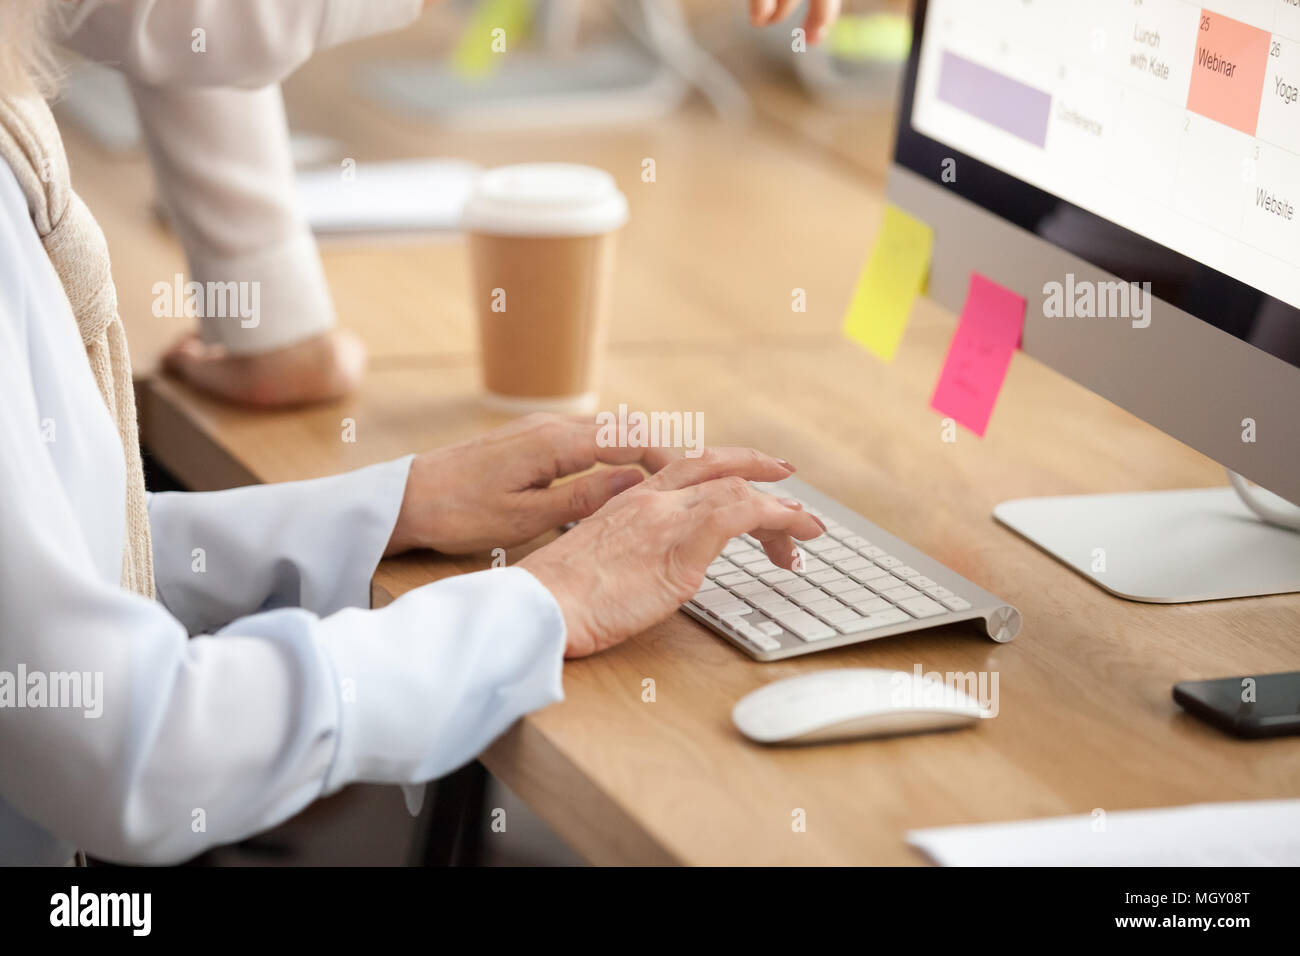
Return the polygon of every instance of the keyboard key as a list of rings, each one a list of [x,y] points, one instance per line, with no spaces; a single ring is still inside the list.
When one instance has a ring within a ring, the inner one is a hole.
[[[805,612],[795,612],[776,618],[783,627],[802,639],[808,642],[819,640],[834,636],[836,632],[831,628]]]
[[[753,620],[735,619],[730,622],[738,634],[748,640],[760,649],[765,651],[776,650],[780,648],[780,642],[762,629],[762,624],[771,623],[760,617]]]
[[[826,593],[819,589],[811,589],[806,591],[790,596],[789,600],[798,605],[806,609],[814,605],[819,604],[827,600],[831,600]]]
[[[727,556],[754,549],[743,540],[732,538],[722,550],[722,555]]]
[[[917,618],[925,618],[945,613],[945,609],[939,604],[924,595],[913,598],[899,601],[899,606]]]
[[[972,605],[965,599],[955,596],[941,599],[941,601],[946,607],[952,611],[963,611],[969,609]]]
[[[775,605],[785,602],[785,597],[772,588],[767,588],[765,593],[745,597],[750,603],[761,608],[768,605]]]
[[[759,581],[751,579],[750,581],[741,584],[731,589],[734,593],[751,601],[754,602],[756,597],[766,594],[774,594],[771,588]]]
[[[737,571],[737,572],[716,578],[717,582],[724,587],[731,588],[752,581],[753,577],[747,571]]]
[[[799,610],[798,606],[789,601],[784,600],[762,604],[761,609],[762,613],[770,617],[775,617],[779,614],[793,612]]]
[[[729,573],[732,573],[738,569],[727,560],[719,559],[711,563],[706,570],[706,575],[710,578],[716,578]]]
[[[837,540],[846,538],[853,535],[852,530],[832,520],[833,521],[826,521],[826,533]]]
[[[898,603],[917,598],[924,598],[923,594],[915,589],[905,585],[880,592],[882,596],[893,602]]]
[[[919,572],[915,569],[905,565],[893,569],[892,572],[895,576],[908,580],[919,576]]]
[[[748,626],[743,614],[738,612],[729,615],[725,615],[720,618],[721,624],[728,628],[738,631],[743,627]]]
[[[821,559],[834,564],[839,561],[858,556],[855,551],[844,547],[837,547],[825,551],[820,554]]]
[[[765,572],[759,576],[760,580],[767,584],[773,585],[784,582],[797,580],[798,576],[792,571],[779,568],[775,570]]]
[[[873,560],[878,557],[885,556],[886,552],[880,547],[872,545],[868,545],[858,549],[860,554]]]
[[[899,559],[885,553],[884,555],[873,558],[878,566],[888,569],[892,569],[903,566],[903,562]]]
[[[878,594],[904,586],[904,582],[890,575],[886,575],[883,577],[866,581],[865,586]]]
[[[751,610],[749,606],[742,601],[732,598],[729,602],[709,605],[705,611],[711,616],[722,619],[735,615],[743,614]]]
[[[744,552],[732,555],[728,558],[734,563],[741,566],[747,566],[766,559],[766,554],[756,549],[750,549]]]
[[[780,649],[781,645],[779,641],[771,637],[766,635],[752,627],[747,627],[741,630],[742,635],[762,651],[771,651]]]
[[[837,600],[823,597],[822,600],[803,605],[804,609],[809,612],[822,616],[826,613],[835,611],[840,609],[844,609],[844,605]]]
[[[842,580],[846,577],[842,573],[833,569],[828,569],[807,575],[807,579],[817,584],[824,585],[836,580]]]
[[[801,546],[807,551],[814,554],[817,554],[840,547],[839,542],[833,538],[825,535],[809,541],[801,542]]]
[[[805,558],[804,567],[804,573],[809,574],[826,569],[830,567],[827,563],[817,558]]]
[[[871,542],[860,536],[855,535],[842,539],[842,544],[855,550],[872,546]]]
[[[781,570],[780,568],[765,557],[759,561],[754,562],[746,566],[745,570],[751,574],[756,576],[760,576],[765,573],[776,570]]]
[[[809,590],[818,590],[815,584],[801,578],[796,578],[795,580],[779,582],[775,586],[775,590],[784,595],[791,596]]]
[[[883,578],[892,578],[889,572],[872,564],[870,567],[854,570],[848,573],[855,580],[863,584],[867,584],[871,581]]]
[[[910,622],[911,618],[903,611],[896,609],[890,609],[865,616],[856,621],[842,627],[843,633],[858,633],[887,626]]]
[[[869,614],[890,609],[891,607],[890,603],[883,598],[877,597],[872,597],[851,603],[855,610],[863,614]]]
[[[926,593],[935,598],[941,600],[955,596],[954,592],[942,586],[935,585],[924,589]]]
[[[936,582],[927,577],[919,575],[910,579],[909,583],[913,586],[923,590],[932,587],[936,586]]]
[[[842,601],[848,604],[852,604],[859,601],[874,599],[875,595],[870,590],[859,585],[847,590],[835,592],[837,597]]]
[[[838,628],[840,628],[850,625],[860,619],[861,615],[851,609],[841,606],[840,609],[827,612],[820,615],[824,621]]]
[[[706,577],[703,581],[697,592],[697,596],[707,591],[716,589],[719,587],[715,581]]]
[[[772,621],[765,621],[756,625],[757,629],[770,637],[776,638],[782,636],[783,630],[780,625]]]
[[[859,555],[855,554],[851,557],[843,560],[838,560],[833,563],[836,569],[846,572],[862,569],[875,566],[869,560]]]
[[[830,582],[826,584],[822,585],[822,589],[832,594],[838,595],[844,592],[859,589],[860,585],[856,582],[848,578]]]
[[[734,601],[734,596],[724,588],[715,588],[702,593],[698,592],[694,599],[694,603],[701,607],[706,609],[712,606],[728,603]]]

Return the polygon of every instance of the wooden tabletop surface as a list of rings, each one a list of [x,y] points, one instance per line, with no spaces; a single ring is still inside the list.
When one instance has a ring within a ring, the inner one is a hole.
[[[773,664],[755,663],[680,613],[614,650],[565,666],[566,701],[526,718],[488,751],[483,762],[584,856],[598,863],[919,863],[902,838],[909,828],[1221,800],[1288,796],[1300,793],[1300,741],[1239,742],[1183,715],[1169,697],[1174,681],[1293,668],[1298,604],[1292,596],[1168,607],[1134,604],[1106,594],[994,522],[990,510],[1000,500],[1024,495],[1210,485],[1220,480],[1214,464],[1022,355],[1016,356],[989,435],[945,443],[925,400],[952,328],[952,317],[922,302],[894,367],[883,366],[851,344],[835,342],[783,348],[741,343],[724,353],[616,354],[607,362],[603,406],[701,411],[709,443],[758,445],[797,463],[799,475],[1021,609],[1026,626],[1015,642],[1001,646],[964,627],[943,628]],[[282,480],[335,472],[474,434],[500,421],[477,404],[477,371],[471,364],[373,372],[361,394],[337,405],[284,416],[241,412],[201,400],[165,379],[152,386],[143,422],[155,449],[173,449],[220,485],[228,458],[260,480]],[[768,681],[827,667],[869,666],[923,670],[996,672],[1000,715],[960,733],[786,750],[760,748],[739,737],[728,717],[737,698]],[[487,555],[454,560],[421,553],[383,563],[374,581],[376,606],[430,580],[487,566]],[[209,462],[185,447],[194,430],[213,437]],[[159,407],[175,408],[176,435],[156,425]],[[807,814],[807,832],[792,832],[791,813]],[[642,701],[643,679],[655,680],[656,701]],[[356,442],[342,441],[344,418],[355,422]]]
[[[612,651],[565,666],[566,701],[522,720],[483,756],[488,767],[587,858],[595,863],[917,863],[923,859],[903,841],[908,828],[1107,810],[1300,794],[1300,740],[1236,742],[1185,716],[1169,698],[1175,680],[1294,669],[1298,613],[1294,596],[1167,607],[1135,604],[1107,595],[992,520],[996,502],[1022,496],[1222,485],[1215,464],[1025,356],[1017,354],[986,438],[944,442],[928,401],[954,324],[951,314],[920,300],[895,364],[885,366],[838,335],[839,320],[879,217],[883,176],[843,161],[775,116],[750,128],[726,127],[695,107],[652,125],[527,136],[438,131],[356,101],[290,91],[290,110],[324,128],[331,116],[373,155],[456,154],[486,163],[565,157],[613,171],[632,203],[632,217],[621,241],[611,342],[601,388],[601,406],[701,412],[708,444],[754,444],[796,463],[800,476],[1022,610],[1026,625],[1016,641],[1001,646],[966,628],[943,628],[772,664],[758,664],[680,613]],[[332,405],[277,414],[219,406],[166,377],[143,375],[140,427],[162,463],[197,490],[330,474],[469,436],[503,421],[481,407],[464,249],[455,241],[397,246],[328,246],[323,257],[343,322],[364,334],[376,359],[361,393]],[[957,733],[793,749],[765,749],[741,739],[728,716],[738,697],[770,680],[831,666],[997,672],[1000,715]],[[138,159],[106,161],[70,136],[76,183],[105,224],[138,369],[179,329],[149,316],[140,286],[169,276],[180,253],[148,214],[148,175]],[[487,566],[486,556],[454,559],[419,553],[383,563],[373,583],[376,605],[430,580]],[[882,114],[870,139],[885,157],[892,121]],[[314,63],[310,80],[327,93],[338,72]],[[656,183],[640,182],[641,160],[656,159]],[[790,310],[796,287],[807,292],[808,312]],[[642,701],[643,679],[655,680],[655,702]],[[806,812],[806,832],[791,827],[796,810]]]

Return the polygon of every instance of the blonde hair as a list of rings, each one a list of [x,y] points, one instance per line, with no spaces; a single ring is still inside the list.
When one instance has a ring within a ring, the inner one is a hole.
[[[55,4],[49,0],[0,0],[0,96],[37,91],[47,96],[52,95],[57,85],[58,67],[50,46],[49,22],[54,13]]]

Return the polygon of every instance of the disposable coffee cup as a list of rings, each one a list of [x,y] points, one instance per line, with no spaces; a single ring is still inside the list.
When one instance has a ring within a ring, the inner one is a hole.
[[[486,405],[516,415],[535,411],[588,412],[596,409],[599,362],[603,352],[612,286],[615,234],[628,218],[627,203],[612,177],[602,170],[574,164],[542,163],[495,168],[482,174],[464,212],[464,227],[468,236]]]

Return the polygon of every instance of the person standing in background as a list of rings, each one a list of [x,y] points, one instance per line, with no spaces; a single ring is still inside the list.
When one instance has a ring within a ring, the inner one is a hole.
[[[184,249],[191,279],[199,283],[240,281],[260,283],[260,315],[256,326],[209,316],[168,351],[166,367],[193,386],[228,402],[264,407],[283,407],[331,400],[355,390],[365,373],[366,350],[358,335],[339,327],[313,235],[296,199],[293,162],[280,82],[314,53],[342,42],[408,26],[432,0],[168,0],[74,0],[63,5],[62,41],[67,47],[124,73],[136,103],[159,195]],[[818,42],[838,12],[839,0],[811,0],[804,24],[810,42]],[[752,23],[763,27],[789,16],[800,0],[749,0]],[[193,50],[192,31],[199,26],[206,32],[203,52]]]
[[[83,0],[65,5],[58,28],[63,45],[122,72],[134,97],[161,201],[184,248],[191,281],[259,283],[260,309],[256,325],[210,316],[171,348],[164,359],[169,369],[192,385],[223,400],[262,407],[279,407],[330,400],[356,389],[364,375],[366,348],[355,334],[339,327],[314,238],[296,199],[293,162],[280,82],[315,52],[349,40],[406,26],[417,18],[427,0],[294,0],[270,4],[263,0]],[[196,52],[191,35],[197,26],[205,30],[203,49]]]

